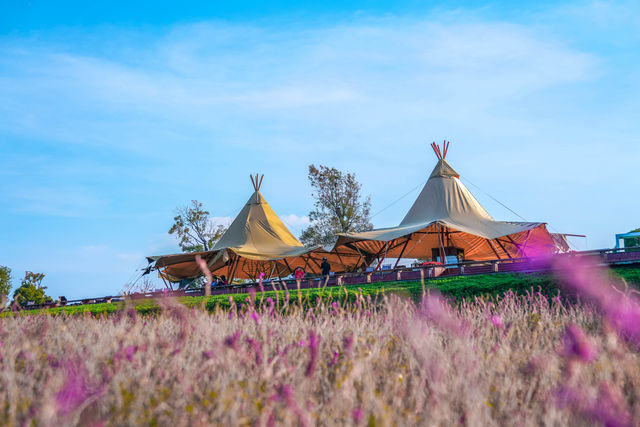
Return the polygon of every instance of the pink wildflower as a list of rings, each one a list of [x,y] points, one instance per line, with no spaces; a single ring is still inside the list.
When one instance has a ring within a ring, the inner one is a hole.
[[[260,317],[257,313],[256,311],[253,311],[251,315],[251,317],[258,326],[260,323]]]
[[[354,338],[353,334],[343,338],[343,341],[344,351],[346,354],[350,353],[353,347],[354,342]]]
[[[308,345],[310,355],[310,359],[305,372],[305,376],[309,377],[313,376],[316,366],[318,356],[319,344],[319,338],[314,331],[310,331],[309,336],[309,347]]]
[[[363,411],[359,408],[357,408],[353,410],[352,414],[352,418],[355,424],[359,424],[362,422],[363,418]]]
[[[566,329],[563,338],[563,349],[562,353],[566,356],[585,362],[591,362],[596,358],[597,354],[595,349],[583,331],[576,324],[569,324]]]
[[[504,325],[501,316],[497,315],[494,315],[490,317],[492,324],[498,328],[502,328]]]
[[[241,332],[237,331],[233,334],[234,335],[228,336],[224,339],[224,343],[227,347],[231,348],[236,351],[238,350],[238,344],[240,337],[240,333]]]
[[[133,357],[138,350],[138,347],[136,346],[128,346],[124,349],[125,357],[126,357],[128,361],[132,361]]]
[[[466,328],[462,321],[456,317],[445,300],[442,299],[439,294],[436,293],[426,296],[421,307],[423,315],[428,319],[435,323],[439,327],[444,330],[459,336],[463,335]]]
[[[334,351],[333,356],[330,362],[330,366],[334,366],[338,361],[339,356],[339,352],[338,351]]]
[[[65,367],[66,376],[62,387],[56,395],[56,405],[60,413],[64,415],[71,413],[83,404],[90,398],[98,392],[89,389],[86,369],[77,362],[68,362]]]

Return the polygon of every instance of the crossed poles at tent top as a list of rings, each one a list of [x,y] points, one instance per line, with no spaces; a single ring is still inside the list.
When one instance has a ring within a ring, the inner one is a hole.
[[[444,160],[446,157],[450,143],[450,141],[443,141],[442,150],[441,150],[439,146],[434,142],[431,143],[431,146],[439,160]]]
[[[254,176],[250,174],[250,178],[253,185],[255,191],[259,191],[264,177],[264,174],[261,175],[257,174]]]

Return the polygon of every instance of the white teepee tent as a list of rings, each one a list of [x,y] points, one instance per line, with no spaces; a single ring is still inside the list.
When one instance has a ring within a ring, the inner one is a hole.
[[[554,251],[555,245],[543,222],[510,222],[494,220],[460,180],[459,175],[445,160],[449,145],[446,141],[441,149],[436,143],[431,144],[439,160],[418,197],[398,226],[357,233],[341,233],[335,247],[345,246],[364,255],[369,262],[376,258],[381,259],[385,257],[404,258],[442,259],[441,254],[456,255],[465,259],[480,260],[523,257],[534,254]]]

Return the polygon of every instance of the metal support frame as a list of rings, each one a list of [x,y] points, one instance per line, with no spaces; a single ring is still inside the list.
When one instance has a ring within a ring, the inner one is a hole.
[[[373,271],[378,271],[378,270],[382,271],[382,263],[386,257],[387,249],[388,251],[389,242],[386,242],[382,249],[378,252],[378,257],[380,254],[381,256],[384,249],[384,256],[383,256],[380,258],[378,258],[378,265],[377,265],[375,270]]]
[[[513,259],[513,258],[506,249],[502,243],[497,237],[495,240],[499,245],[505,253],[509,259]]]
[[[409,237],[406,241],[393,268],[394,269],[396,269],[399,262],[402,257],[407,246],[411,238]]]
[[[514,245],[518,250],[520,253],[520,257],[524,257],[523,249],[522,246],[517,243],[508,235],[504,237],[506,237],[509,239],[510,243]]]
[[[485,239],[487,243],[490,247],[494,253],[496,255],[497,259],[501,259],[498,252],[495,248],[490,239]]]

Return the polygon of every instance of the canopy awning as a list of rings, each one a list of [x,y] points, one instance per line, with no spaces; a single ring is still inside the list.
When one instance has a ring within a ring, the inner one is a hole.
[[[344,233],[339,235],[336,247],[347,245],[369,254],[378,256],[383,253],[391,257],[401,256],[407,258],[431,258],[434,249],[441,250],[451,246],[464,250],[465,258],[478,260],[525,256],[541,253],[553,252],[555,247],[554,242],[543,222],[525,222],[495,221],[461,181],[458,174],[445,159],[449,143],[445,143],[442,150],[432,143],[438,161],[425,185],[414,203],[398,226],[357,233]]]
[[[153,257],[149,257],[150,261],[155,261],[154,268],[162,269],[161,276],[173,282],[203,275],[195,260],[196,255],[200,255],[211,271],[219,275],[224,275],[228,278],[257,279],[260,273],[264,273],[268,277],[276,276],[281,277],[289,275],[296,267],[302,267],[306,272],[321,273],[320,264],[323,257],[327,257],[328,261],[337,268],[344,270],[355,265],[359,255],[347,249],[334,251],[318,246],[305,247],[288,229],[259,192],[263,177],[251,177],[254,191],[225,233],[216,243],[211,251],[196,253],[185,253]]]

